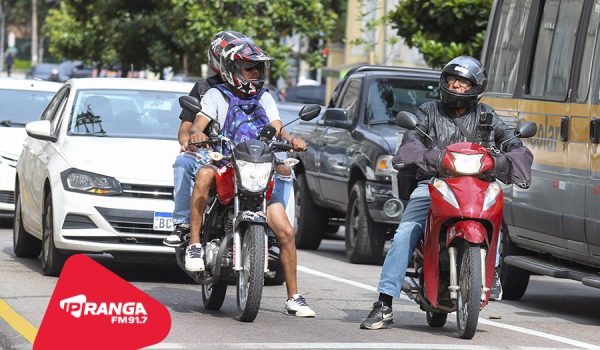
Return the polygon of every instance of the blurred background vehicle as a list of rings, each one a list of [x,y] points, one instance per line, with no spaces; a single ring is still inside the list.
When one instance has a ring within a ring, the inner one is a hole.
[[[163,240],[172,230],[173,192],[173,174],[172,165],[180,149],[177,137],[180,109],[177,98],[190,92],[192,83],[136,79],[90,78],[69,80],[55,95],[40,120],[26,124],[27,135],[17,167],[17,176],[15,189],[14,250],[16,256],[36,258],[40,253],[43,275],[58,275],[66,258],[73,253],[107,253],[117,258],[130,257],[138,260],[141,256],[172,259],[173,249],[162,245]]]
[[[24,127],[27,122],[33,121],[39,118],[54,94],[60,88],[61,84],[49,82],[29,80],[0,79],[0,198],[0,217],[12,217],[14,209],[14,185],[16,164],[26,135]]]
[[[294,86],[287,88],[285,95],[285,101],[298,103],[305,104],[314,104],[325,105],[326,88],[325,85],[304,85],[302,86]]]
[[[34,66],[27,72],[26,77],[28,79],[33,79],[51,81],[58,82],[60,78],[59,77],[59,65],[50,63],[41,63]]]
[[[61,63],[58,68],[59,80],[60,82],[64,82],[72,78],[83,78],[92,77],[93,69],[88,67],[84,66],[82,61],[74,60],[76,61],[65,61]]]

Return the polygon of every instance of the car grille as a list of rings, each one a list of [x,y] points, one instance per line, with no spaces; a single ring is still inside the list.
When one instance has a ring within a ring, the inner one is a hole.
[[[121,184],[123,196],[138,198],[166,199],[171,200],[173,199],[173,186],[160,186],[148,185],[126,184]]]
[[[96,209],[119,234],[121,241],[125,243],[133,243],[159,245],[169,232],[164,231],[157,231],[153,230],[153,222],[154,212],[150,211],[132,210],[123,210],[99,207],[95,207]]]
[[[15,204],[14,193],[13,191],[0,191],[0,202],[4,203]]]

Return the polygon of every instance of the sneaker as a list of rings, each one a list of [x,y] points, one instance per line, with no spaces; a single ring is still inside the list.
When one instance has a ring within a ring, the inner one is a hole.
[[[205,270],[204,261],[204,254],[202,246],[199,242],[195,244],[192,244],[187,247],[185,253],[185,270],[192,272],[200,272]]]
[[[309,307],[305,300],[303,296],[299,294],[294,294],[291,298],[286,301],[285,306],[284,313],[287,314],[294,315],[298,317],[315,317],[316,313]]]
[[[278,241],[272,231],[269,228],[267,237],[268,239],[268,255],[270,259],[276,259],[276,260],[280,258],[280,245]]]
[[[363,329],[375,330],[383,328],[392,323],[393,323],[393,316],[392,307],[386,306],[380,301],[378,301],[373,304],[373,308],[369,314],[366,319],[364,319],[360,325],[360,328]]]
[[[496,271],[494,275],[494,279],[492,285],[490,297],[490,300],[497,301],[498,301],[502,300],[502,296],[503,292],[501,283],[499,273]]]
[[[190,230],[189,225],[184,224],[180,224],[175,226],[175,228],[173,232],[163,240],[163,244],[170,247],[180,247],[189,237]]]

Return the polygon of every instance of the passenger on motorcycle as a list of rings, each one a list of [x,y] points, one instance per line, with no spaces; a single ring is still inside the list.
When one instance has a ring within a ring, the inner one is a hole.
[[[423,237],[426,218],[430,204],[430,197],[427,182],[433,177],[439,177],[442,170],[440,162],[447,146],[459,142],[463,142],[477,134],[482,112],[492,112],[491,131],[494,145],[499,151],[501,143],[515,136],[513,132],[495,113],[491,107],[478,102],[480,96],[485,90],[487,82],[486,72],[478,60],[467,56],[460,56],[450,61],[442,70],[439,86],[441,95],[441,100],[427,102],[420,106],[415,113],[419,120],[418,127],[432,139],[430,139],[417,130],[407,131],[393,161],[407,165],[414,164],[416,168],[417,187],[412,193],[385,259],[378,288],[379,296],[368,316],[360,324],[361,329],[380,329],[393,321],[392,304],[393,297],[399,297],[408,264],[415,249]],[[492,175],[506,184],[514,183],[526,188],[530,183],[533,154],[515,137],[506,143],[500,153],[494,155],[495,166]],[[501,294],[501,287],[497,273],[492,288],[492,297],[498,299]]]
[[[217,85],[206,92],[201,103],[201,111],[197,115],[193,127],[197,132],[192,134],[190,140],[194,142],[204,141],[208,138],[201,132],[207,127],[211,118],[218,122],[226,136],[237,141],[247,139],[256,139],[262,127],[269,124],[275,128],[280,136],[291,143],[295,151],[304,151],[307,147],[303,139],[293,138],[283,129],[274,99],[262,88],[266,70],[272,58],[266,55],[252,40],[237,32],[221,32],[212,44],[221,47],[220,59],[221,77],[225,83]],[[274,190],[267,206],[267,223],[273,231],[280,244],[280,260],[283,267],[288,296],[284,312],[302,317],[314,317],[315,313],[308,305],[302,295],[297,293],[296,263],[297,265],[294,230],[284,209],[292,189],[293,172],[290,168],[280,164],[276,170]],[[206,164],[199,169],[196,175],[191,204],[191,228],[189,244],[185,256],[185,267],[189,272],[204,271],[203,248],[200,242],[203,214],[207,204],[209,190],[213,183],[218,169],[212,164]]]
[[[192,128],[196,115],[183,109],[179,117],[181,121],[178,133],[178,140],[181,146],[181,152],[177,157],[173,165],[174,173],[174,204],[173,219],[174,229],[172,233],[164,239],[163,244],[172,247],[178,247],[182,245],[189,236],[190,228],[190,203],[194,178],[199,168],[209,161],[207,149],[199,149],[195,146],[188,143],[193,132]],[[219,32],[208,47],[208,65],[214,74],[203,81],[196,82],[189,95],[201,100],[203,96],[210,88],[223,83],[220,73],[220,55],[222,48],[218,43],[221,37]]]

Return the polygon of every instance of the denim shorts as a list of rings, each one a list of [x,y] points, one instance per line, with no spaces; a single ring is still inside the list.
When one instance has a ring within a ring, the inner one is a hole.
[[[294,172],[292,170],[292,174],[288,176],[281,175],[277,173],[274,174],[274,184],[271,196],[269,201],[267,204],[268,206],[276,203],[280,203],[286,209],[290,196],[290,195],[293,190],[293,182],[295,178]]]

